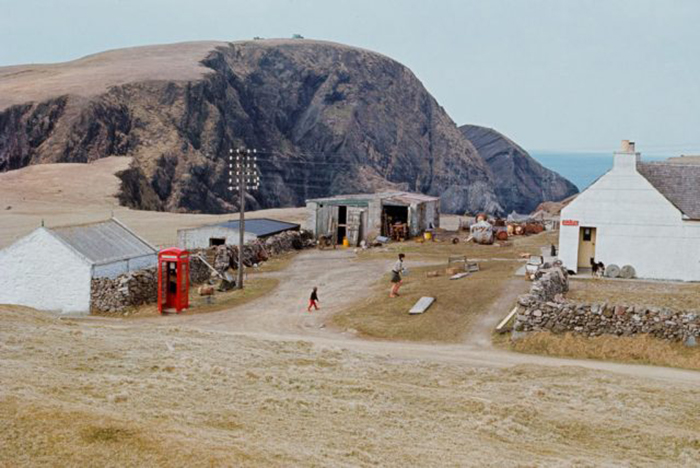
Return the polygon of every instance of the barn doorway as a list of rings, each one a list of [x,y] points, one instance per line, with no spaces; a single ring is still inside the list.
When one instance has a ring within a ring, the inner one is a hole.
[[[595,227],[581,227],[579,231],[578,265],[578,268],[591,268],[591,263],[595,258],[595,251],[597,231]]]
[[[382,236],[390,236],[392,231],[391,226],[398,224],[408,224],[409,210],[409,206],[384,205],[382,211]]]
[[[336,237],[336,244],[342,245],[344,239],[347,235],[347,226],[348,206],[338,206],[338,217]]]

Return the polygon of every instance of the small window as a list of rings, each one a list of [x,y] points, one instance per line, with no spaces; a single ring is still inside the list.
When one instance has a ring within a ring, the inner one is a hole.
[[[210,238],[209,241],[209,245],[210,247],[224,245],[225,245],[226,238]]]
[[[587,241],[590,242],[592,237],[592,229],[590,228],[584,228],[583,231],[583,241]]]

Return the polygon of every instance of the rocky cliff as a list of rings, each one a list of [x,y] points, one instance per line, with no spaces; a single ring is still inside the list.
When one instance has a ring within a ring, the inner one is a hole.
[[[332,43],[304,40],[264,40],[233,43],[203,42],[144,47],[107,52],[63,64],[0,68],[0,172],[42,162],[85,162],[112,155],[134,156],[132,167],[124,173],[121,200],[125,205],[147,209],[218,213],[235,210],[236,199],[227,189],[229,177],[226,158],[230,148],[257,148],[262,187],[246,201],[251,209],[302,204],[306,198],[391,188],[441,195],[443,212],[485,211],[499,212],[511,205],[501,203],[494,188],[499,182],[493,172],[436,101],[407,67],[376,53]]]
[[[522,148],[507,137],[493,129],[474,125],[464,125],[459,128],[465,137],[471,142],[490,169],[493,175],[494,189],[501,205],[509,212],[513,210],[520,213],[532,213],[543,201],[559,201],[579,192],[576,186],[566,179],[555,172],[544,167],[535,160]]]

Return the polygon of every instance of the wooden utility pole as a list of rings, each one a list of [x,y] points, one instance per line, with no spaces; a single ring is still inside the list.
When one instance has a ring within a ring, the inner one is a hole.
[[[247,190],[254,190],[259,188],[259,175],[257,167],[257,163],[256,150],[244,149],[238,148],[235,152],[235,164],[239,195],[239,233],[238,256],[238,275],[236,285],[237,289],[243,289],[244,266],[243,261],[243,249],[245,242],[245,196]],[[233,191],[233,185],[234,149],[229,150],[229,190]]]

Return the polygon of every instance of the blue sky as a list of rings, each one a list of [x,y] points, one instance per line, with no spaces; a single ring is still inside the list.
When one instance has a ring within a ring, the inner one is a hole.
[[[622,139],[636,140],[642,152],[667,154],[700,153],[700,0],[508,0],[470,1],[260,0],[256,1],[190,0],[0,0],[0,65],[64,61],[108,49],[139,45],[206,39],[237,40],[264,37],[288,37],[297,32],[307,37],[341,42],[380,52],[408,65],[458,124],[472,123],[490,126],[502,131],[528,149],[613,151]]]

